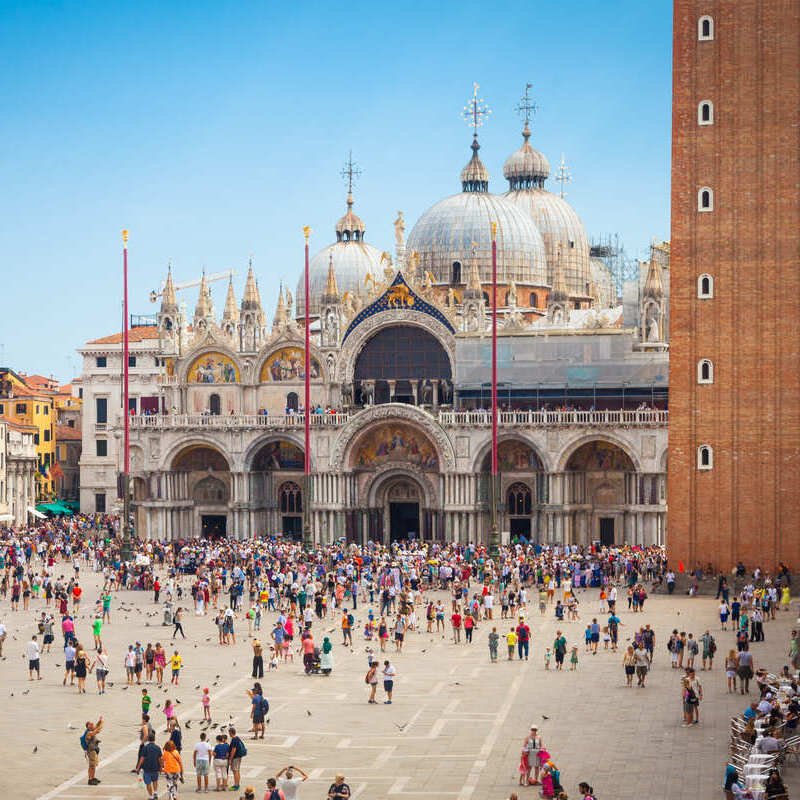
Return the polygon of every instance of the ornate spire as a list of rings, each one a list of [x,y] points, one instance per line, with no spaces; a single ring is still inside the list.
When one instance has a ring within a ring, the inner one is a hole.
[[[203,270],[200,284],[198,300],[196,306],[194,314],[194,323],[196,327],[201,322],[207,323],[213,315],[213,310],[211,304],[210,291],[206,277],[205,270]]]
[[[569,299],[569,295],[563,269],[562,259],[561,242],[557,242],[557,249],[553,285],[550,295],[550,303],[564,303]]]
[[[177,298],[172,274],[171,261],[168,266],[168,273],[162,292],[162,298],[161,309],[162,313],[177,309]]]
[[[223,316],[223,322],[236,323],[239,318],[239,313],[234,290],[232,276],[229,280]]]
[[[250,311],[258,311],[263,313],[262,305],[257,283],[252,266],[252,260],[250,260],[241,307],[241,312]]]
[[[480,276],[477,254],[477,243],[472,241],[472,257],[464,297],[483,297],[483,291]]]
[[[664,284],[662,270],[661,266],[657,258],[651,253],[647,276],[644,287],[644,297],[660,301],[664,295]]]
[[[469,102],[462,110],[462,117],[473,130],[473,140],[471,146],[473,153],[472,157],[461,173],[462,191],[467,192],[488,192],[489,174],[478,155],[480,147],[478,140],[478,130],[492,112],[483,99],[478,97],[479,84],[473,83],[473,95]]]
[[[322,298],[323,304],[328,304],[337,303],[340,298],[339,292],[337,284],[332,252],[330,252],[327,278],[325,291]]]
[[[549,175],[550,169],[549,163],[545,156],[530,145],[529,140],[531,135],[530,124],[531,118],[537,107],[528,94],[533,85],[527,82],[524,95],[515,109],[524,122],[522,134],[523,138],[523,145],[509,157],[504,164],[503,171],[504,176],[509,182],[509,189],[513,191],[534,188],[543,188],[545,180]]]
[[[346,202],[347,210],[345,214],[336,224],[336,233],[337,241],[362,241],[365,233],[365,224],[352,210],[354,202],[352,193],[354,182],[362,173],[361,169],[352,159],[352,151],[350,151],[347,161],[340,174],[346,180],[348,190]]]
[[[287,322],[288,318],[282,281],[279,290],[275,314],[273,320],[273,328],[279,327]]]

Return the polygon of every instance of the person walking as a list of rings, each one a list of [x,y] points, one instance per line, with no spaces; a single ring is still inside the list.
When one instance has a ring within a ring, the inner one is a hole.
[[[378,661],[370,661],[369,667],[365,677],[365,682],[370,688],[370,693],[368,701],[368,704],[376,704],[377,702],[375,698],[377,689],[378,679],[377,675],[378,665]]]
[[[556,667],[556,671],[562,671],[567,648],[567,642],[561,631],[562,630],[556,630],[556,637],[553,644],[553,650],[555,655]]]
[[[453,642],[456,644],[460,644],[461,638],[462,618],[460,612],[456,609],[451,616],[451,623],[453,634]]]
[[[233,773],[233,779],[234,783],[231,789],[238,790],[240,786],[241,761],[247,754],[247,750],[244,742],[238,736],[235,727],[229,727],[228,732],[230,737],[229,746],[228,759],[229,771]]]
[[[647,651],[644,648],[641,642],[636,645],[634,653],[637,681],[637,686],[645,689],[645,684],[650,662]]]
[[[753,657],[745,644],[745,649],[739,652],[737,658],[737,674],[740,680],[740,694],[749,693],[749,682],[752,678],[754,673],[754,662]]]
[[[689,686],[693,695],[693,699],[691,703],[692,707],[692,719],[689,721],[693,724],[699,724],[699,708],[703,698],[703,689],[701,684],[697,677],[694,669],[690,669],[686,671],[689,682]]]
[[[151,731],[148,735],[148,741],[141,749],[141,753],[137,762],[136,771],[142,771],[142,778],[150,800],[157,800],[158,781],[162,765],[162,750],[155,742],[155,731]]]
[[[164,774],[169,800],[175,800],[178,796],[178,782],[183,783],[184,781],[183,766],[180,754],[174,741],[170,740],[164,744],[161,761],[161,768]]]
[[[632,686],[632,682],[636,666],[636,658],[633,646],[629,645],[623,657],[623,663],[626,679],[626,686],[631,689]]]
[[[253,652],[252,673],[252,678],[263,678],[264,674],[263,655],[263,646],[259,639],[255,638],[252,643]]]
[[[105,694],[106,686],[106,680],[109,670],[109,655],[102,645],[90,668],[95,670],[96,682],[97,682],[98,694]]]
[[[529,650],[531,634],[530,628],[526,622],[524,616],[519,616],[519,623],[516,628],[518,657],[521,661],[523,658],[527,661],[529,657]]]
[[[392,704],[393,686],[397,675],[396,668],[391,664],[389,660],[385,660],[382,673],[383,675],[383,685],[387,698],[384,702],[384,704]]]
[[[186,638],[182,625],[183,613],[183,607],[178,607],[173,615],[173,622],[174,628],[172,636],[173,641],[176,637],[176,633],[180,632],[183,638]]]
[[[351,793],[350,787],[345,781],[345,775],[337,774],[334,779],[334,781],[329,788],[327,796],[328,800],[349,800]]]
[[[34,680],[33,674],[36,673],[38,680],[41,680],[40,665],[40,648],[35,634],[26,646],[26,653],[28,662],[29,678],[29,682]]]
[[[178,687],[179,683],[180,672],[183,664],[182,658],[176,649],[170,658],[171,674],[172,672],[171,683]]]
[[[488,644],[491,663],[497,663],[498,659],[498,651],[499,635],[496,628],[494,626],[488,636]]]
[[[207,734],[203,731],[200,735],[200,741],[195,745],[193,753],[193,765],[195,770],[197,786],[196,791],[199,792],[203,790],[208,793],[208,785],[211,757],[213,751],[207,740]]]

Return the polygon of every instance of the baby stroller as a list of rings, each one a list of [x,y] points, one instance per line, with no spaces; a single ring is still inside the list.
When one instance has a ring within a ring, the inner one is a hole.
[[[321,667],[320,648],[315,646],[313,654],[311,653],[304,655],[304,666],[306,674],[321,674]]]

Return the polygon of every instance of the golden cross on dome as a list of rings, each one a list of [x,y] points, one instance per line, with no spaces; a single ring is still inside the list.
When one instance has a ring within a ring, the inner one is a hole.
[[[572,176],[569,168],[565,161],[564,154],[562,153],[559,165],[555,178],[555,180],[561,184],[560,195],[561,199],[565,197],[565,184],[572,182]]]
[[[468,104],[462,109],[461,116],[466,122],[468,126],[473,128],[474,134],[477,137],[477,129],[483,125],[488,117],[492,112],[483,99],[478,96],[479,83],[473,83],[473,95]]]
[[[348,194],[352,194],[352,191],[354,180],[361,176],[362,172],[359,166],[352,160],[352,150],[349,151],[348,160],[341,172],[341,177],[347,180],[348,188]]]
[[[527,126],[537,110],[537,105],[530,97],[529,92],[532,87],[532,83],[526,83],[524,96],[520,100],[515,110],[524,121]]]

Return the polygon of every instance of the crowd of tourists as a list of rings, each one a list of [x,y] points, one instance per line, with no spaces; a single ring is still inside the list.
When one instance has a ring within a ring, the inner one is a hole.
[[[34,614],[38,631],[25,646],[29,680],[42,679],[41,654],[63,649],[66,663],[61,683],[85,694],[87,677],[94,676],[98,694],[105,694],[110,660],[102,632],[116,615],[118,591],[141,591],[167,629],[157,642],[130,641],[125,652],[112,657],[123,661],[127,686],[141,691],[140,749],[135,767],[152,799],[161,779],[172,799],[183,780],[183,728],[175,704],[167,698],[163,709],[166,741],[158,745],[148,687],[180,686],[185,657],[174,640],[187,637],[184,627],[213,623],[218,633],[209,646],[233,647],[246,624],[254,681],[299,656],[306,673],[332,674],[337,636],[318,636],[322,621],[341,632],[341,646],[352,648],[354,635],[367,646],[367,703],[378,704],[377,689],[382,681],[384,705],[391,705],[398,671],[395,665],[410,631],[446,634],[454,646],[472,646],[477,628],[485,627],[490,660],[527,661],[532,654],[531,620],[551,615],[559,626],[551,645],[539,649],[544,670],[576,671],[581,657],[620,651],[626,687],[645,688],[657,644],[651,624],[636,625],[626,616],[628,643],[620,644],[621,613],[643,614],[650,594],[664,584],[671,594],[677,582],[662,548],[552,546],[515,542],[492,553],[480,545],[446,543],[354,544],[343,540],[310,549],[280,538],[233,540],[136,541],[130,557],[123,560],[116,518],[76,516],[71,519],[54,519],[21,531],[0,531],[0,599],[8,602],[8,614]],[[764,625],[789,603],[788,571],[781,574],[719,577],[719,623],[735,637],[735,647],[724,661],[729,690],[747,693],[755,669],[749,643],[764,641]],[[218,730],[212,719],[213,687],[201,687],[202,737],[191,753],[198,791],[207,791],[210,775],[217,790],[241,791],[239,766],[248,749],[235,728]],[[675,629],[665,642],[672,668],[683,671],[680,689],[685,726],[699,724],[703,690],[696,671],[712,670],[718,644],[709,628],[699,635]],[[533,725],[520,758],[520,786],[538,785],[542,798],[566,797],[559,769]],[[80,742],[87,758],[89,784],[98,784],[97,755],[103,719],[87,722]],[[291,765],[271,779],[265,799],[294,796],[306,773]],[[263,738],[270,705],[258,681],[250,692],[252,738]],[[97,597],[84,598],[82,578],[92,572],[102,588]],[[336,776],[328,797],[350,796],[343,776]],[[794,668],[800,665],[800,637],[791,660]],[[581,783],[581,797],[594,797],[590,784]],[[89,612],[89,626],[78,622],[80,608]],[[0,615],[0,655],[7,630]]]

